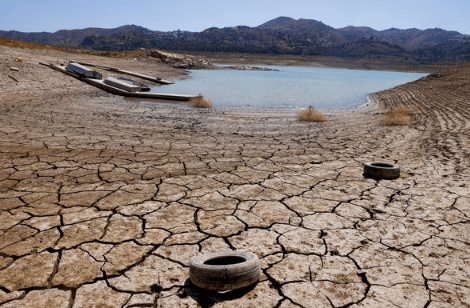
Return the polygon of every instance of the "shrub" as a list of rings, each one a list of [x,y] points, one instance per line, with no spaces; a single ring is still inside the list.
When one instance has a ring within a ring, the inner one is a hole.
[[[411,123],[410,111],[409,111],[408,107],[403,105],[403,106],[392,108],[390,109],[383,115],[381,119],[382,125],[387,126],[392,126],[407,125]]]
[[[197,108],[211,108],[212,106],[212,105],[211,101],[207,98],[201,95],[191,99],[190,102],[191,103]]]
[[[325,114],[320,110],[316,109],[311,106],[306,109],[300,110],[297,114],[297,119],[298,121],[317,122],[326,122],[327,118]]]

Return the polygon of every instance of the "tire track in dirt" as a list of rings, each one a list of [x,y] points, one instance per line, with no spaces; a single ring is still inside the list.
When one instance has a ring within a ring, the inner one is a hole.
[[[455,161],[461,171],[469,166],[470,152],[468,146],[470,140],[469,136],[470,130],[470,99],[468,92],[470,85],[469,68],[465,66],[460,66],[445,70],[438,74],[431,75],[414,82],[376,93],[370,95],[372,99],[379,102],[380,106],[387,109],[404,105],[408,106],[413,113],[414,119],[414,127],[420,127],[424,129],[422,132],[424,136],[420,145],[425,151],[432,152],[436,146],[444,156]],[[466,75],[468,78],[459,78]]]

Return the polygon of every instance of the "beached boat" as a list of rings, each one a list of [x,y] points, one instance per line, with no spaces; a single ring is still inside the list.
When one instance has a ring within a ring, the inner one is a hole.
[[[110,85],[105,83],[105,80],[101,80],[88,78],[84,78],[84,81],[88,83],[112,93],[128,97],[142,98],[153,99],[159,99],[181,101],[188,101],[193,98],[197,98],[197,95],[190,95],[168,94],[162,93],[140,92],[130,92]]]
[[[52,64],[44,63],[39,64],[47,66],[53,69],[61,72],[81,80],[106,91],[112,93],[127,97],[143,98],[148,99],[172,100],[175,101],[188,101],[199,96],[196,95],[186,95],[174,94],[156,93],[137,91],[133,92],[117,87],[114,85],[106,83],[104,79],[99,79],[86,77],[73,70],[69,70],[63,67]]]
[[[117,79],[140,87],[140,91],[146,92],[150,91],[150,86],[144,83],[138,81],[123,77],[117,77]]]
[[[76,63],[82,65],[100,68],[106,70],[119,73],[128,75],[155,82],[161,84],[173,84],[173,82],[156,77],[153,77],[145,75],[138,73],[122,70],[120,68],[101,65],[84,62],[74,61],[76,60],[71,60],[72,63]]]
[[[65,68],[65,69],[73,72],[81,76],[89,78],[102,79],[102,74],[96,71],[78,63],[69,63]]]
[[[103,82],[108,85],[111,86],[130,92],[139,92],[141,91],[141,87],[130,82],[116,78],[112,77],[109,77],[105,79],[104,78]]]

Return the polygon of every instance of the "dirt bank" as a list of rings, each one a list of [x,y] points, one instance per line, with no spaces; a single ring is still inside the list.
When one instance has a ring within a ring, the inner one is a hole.
[[[367,112],[333,113],[325,123],[299,123],[292,111],[199,110],[185,104],[146,104],[108,94],[41,65],[37,62],[60,62],[71,58],[113,66],[174,80],[185,77],[185,72],[147,60],[100,58],[88,55],[70,55],[57,52],[0,47],[0,307],[268,307],[468,307],[470,303],[470,248],[469,131],[468,67],[454,67],[429,80],[423,80],[372,95],[372,99],[382,106],[406,104],[416,109],[413,124],[407,127],[381,127],[376,115]],[[189,282],[189,259],[201,253],[229,249],[251,251],[259,256],[262,267],[261,281],[253,287],[221,294],[198,289]],[[399,164],[403,174],[396,181],[378,181],[362,177],[363,163],[378,160]],[[26,63],[13,62],[21,56]],[[19,68],[19,72],[10,71],[12,66]]]

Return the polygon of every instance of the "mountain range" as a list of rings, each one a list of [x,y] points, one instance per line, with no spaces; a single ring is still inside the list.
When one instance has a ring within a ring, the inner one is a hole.
[[[380,31],[367,27],[357,27],[333,28],[319,21],[307,19],[294,19],[287,17],[279,17],[256,27],[241,26],[222,28],[210,28],[201,32],[177,31],[164,32],[150,30],[139,26],[129,25],[113,29],[91,28],[76,30],[63,30],[52,33],[43,32],[27,33],[15,31],[0,31],[0,36],[28,42],[55,46],[104,50],[133,50],[139,48],[158,48],[176,51],[201,52],[229,52],[331,56],[358,59],[376,59],[411,62],[419,64],[449,61],[470,61],[470,36],[454,31],[449,31],[437,28],[424,30],[414,29],[391,29]]]

